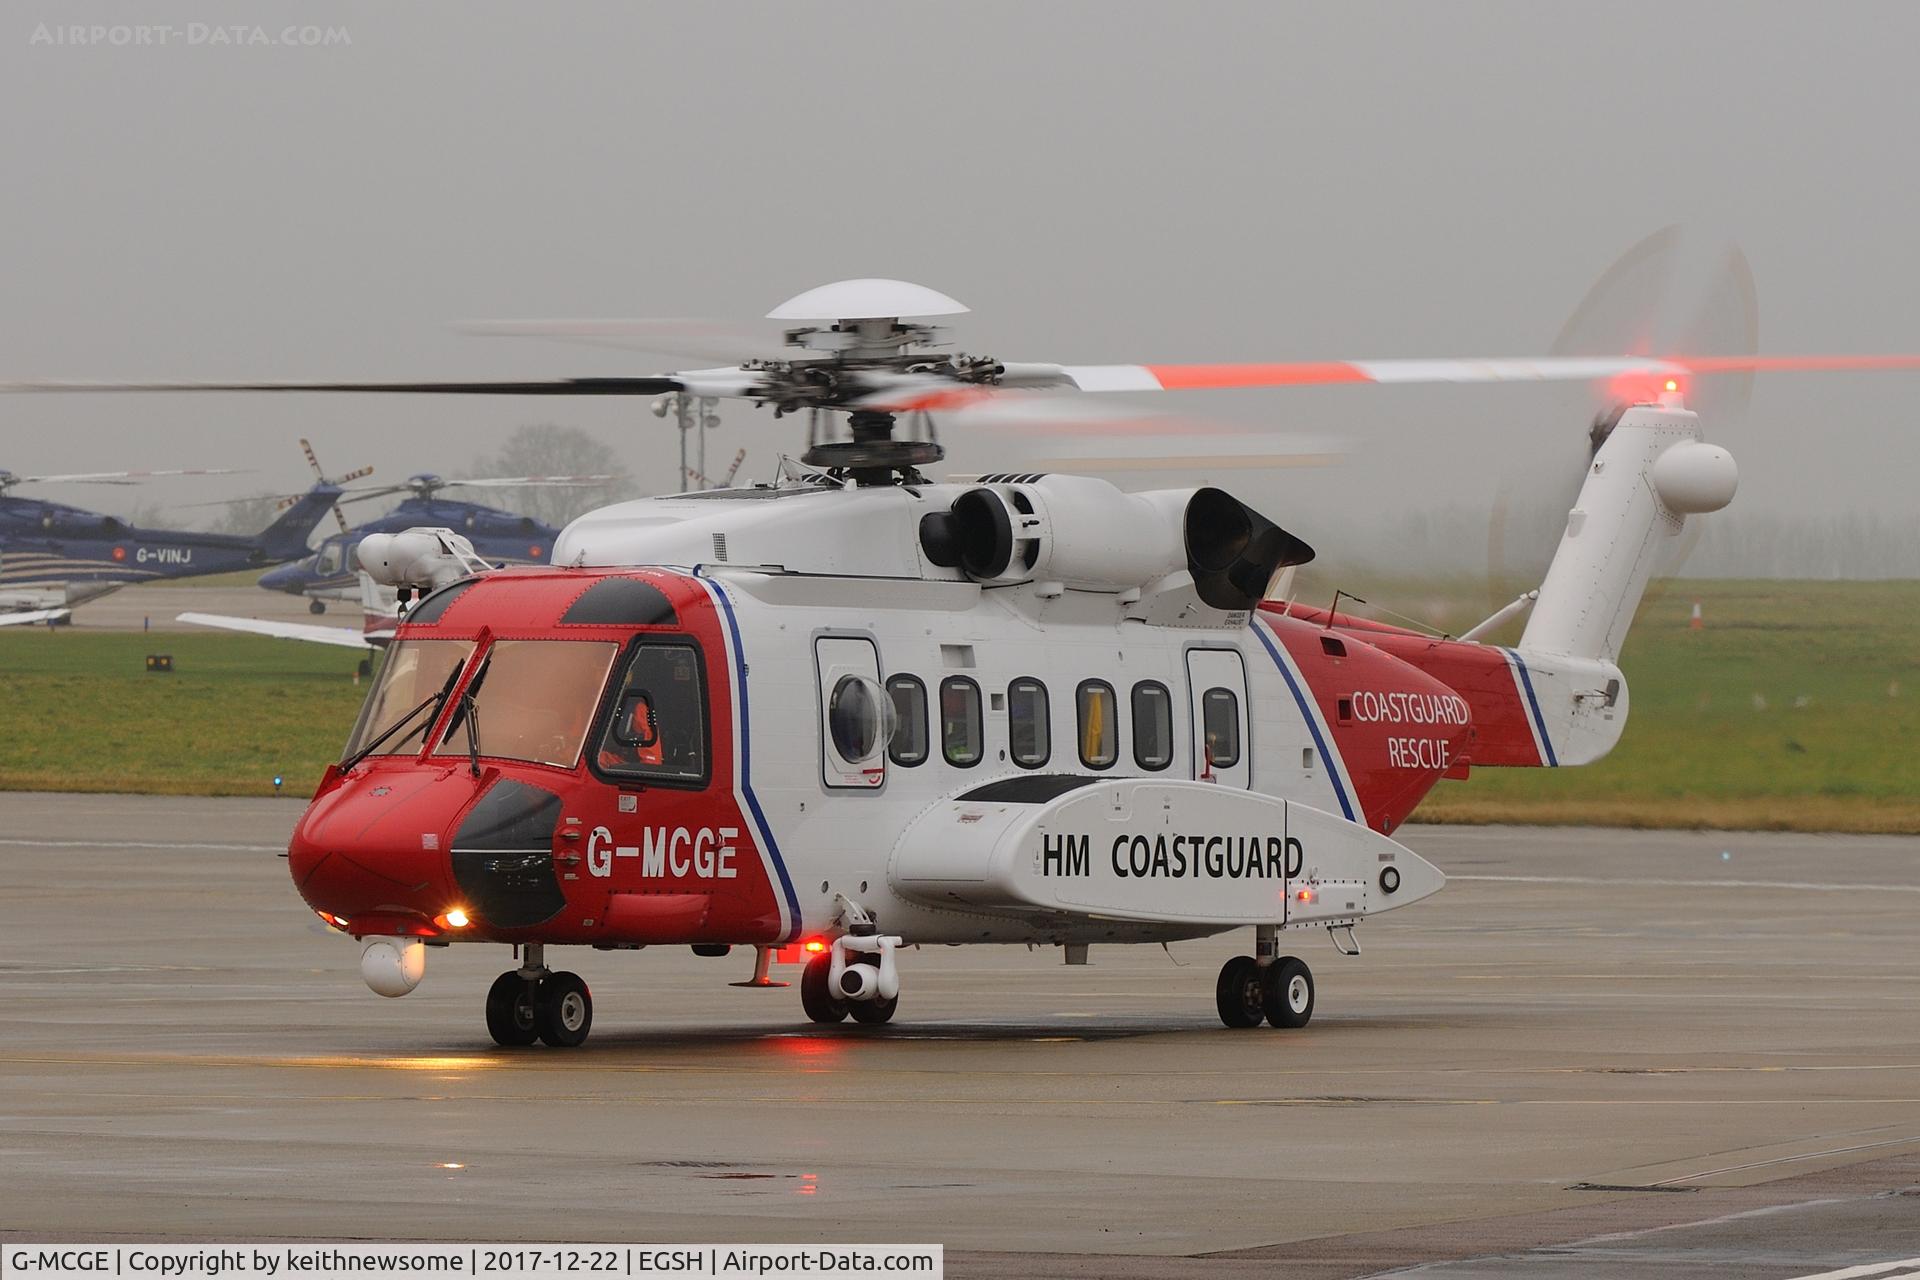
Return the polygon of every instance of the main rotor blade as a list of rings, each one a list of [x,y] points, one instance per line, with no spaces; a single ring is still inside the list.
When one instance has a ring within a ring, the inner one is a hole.
[[[1878,354],[1874,355],[1792,355],[1467,358],[1243,364],[1173,365],[1009,366],[1001,386],[1069,387],[1090,392],[1125,392],[1353,384],[1402,384],[1593,381],[1624,377],[1668,378],[1749,372],[1808,372],[1905,370],[1920,369],[1920,354]],[[978,392],[979,388],[955,387],[954,392]],[[909,403],[904,407],[952,407]]]
[[[740,361],[764,357],[779,345],[777,338],[769,339],[723,323],[693,319],[537,319],[468,321],[455,326],[456,331],[470,336],[531,338],[716,361]]]
[[[326,392],[432,394],[635,396],[652,396],[688,389],[679,377],[604,377],[519,381],[337,382],[166,382],[132,383],[77,381],[0,381],[0,392],[165,392],[188,391],[257,392]]]

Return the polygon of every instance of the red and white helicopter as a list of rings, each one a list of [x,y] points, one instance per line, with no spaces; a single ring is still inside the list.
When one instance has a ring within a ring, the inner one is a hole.
[[[1438,892],[1444,875],[1392,837],[1437,780],[1478,766],[1561,767],[1597,761],[1620,739],[1630,700],[1616,657],[1655,562],[1688,520],[1731,501],[1737,468],[1682,402],[1686,383],[1701,374],[1768,369],[1920,368],[1917,357],[1582,357],[1196,366],[1015,364],[930,351],[938,331],[904,318],[963,312],[951,298],[902,281],[862,280],[823,286],[781,306],[792,356],[654,377],[533,382],[218,384],[231,389],[734,397],[811,414],[811,448],[774,483],[619,503],[577,519],[556,543],[552,567],[489,570],[446,529],[368,537],[359,554],[371,575],[417,601],[405,614],[340,764],[328,770],[288,849],[294,884],[323,921],[361,941],[363,977],[381,995],[402,996],[420,983],[431,945],[509,944],[520,960],[487,993],[486,1024],[501,1045],[580,1045],[594,1018],[587,984],[546,964],[551,947],[753,949],[752,986],[769,987],[775,959],[802,960],[801,1004],[815,1022],[887,1023],[901,1000],[903,946],[984,943],[1055,945],[1076,965],[1092,944],[1157,943],[1249,928],[1254,945],[1219,971],[1216,1010],[1229,1027],[1301,1027],[1314,1013],[1314,977],[1283,935],[1324,927],[1349,954],[1355,925]],[[1277,574],[1314,557],[1309,545],[1214,486],[1129,493],[1090,477],[1012,472],[941,484],[918,471],[942,457],[928,414],[1024,390],[1126,391],[1369,382],[1502,382],[1611,381],[1621,403],[1595,424],[1585,481],[1540,589],[1454,640],[1267,599]],[[1524,635],[1509,649],[1476,638],[1530,605]],[[848,415],[850,439],[821,431],[831,412]]]

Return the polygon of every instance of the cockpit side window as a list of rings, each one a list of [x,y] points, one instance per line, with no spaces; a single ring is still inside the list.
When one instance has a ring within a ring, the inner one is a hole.
[[[344,550],[342,542],[330,540],[323,545],[318,556],[318,571],[323,574],[332,575],[340,572],[344,562]]]
[[[593,760],[599,773],[671,785],[703,785],[708,779],[708,737],[705,694],[700,653],[691,643],[662,640],[637,644],[617,685],[606,728]]]

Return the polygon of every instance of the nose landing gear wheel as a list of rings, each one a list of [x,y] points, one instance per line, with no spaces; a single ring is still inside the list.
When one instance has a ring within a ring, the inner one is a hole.
[[[1216,986],[1216,1004],[1222,1023],[1231,1028],[1249,1028],[1259,1026],[1264,1019],[1262,968],[1252,956],[1237,956],[1227,961],[1220,971]]]
[[[535,983],[514,970],[500,974],[487,993],[485,1008],[487,1028],[495,1042],[504,1047],[522,1047],[532,1045],[539,1036],[536,1016]]]
[[[587,1037],[592,1023],[592,1001],[587,985],[579,976],[570,972],[557,972],[545,975],[538,982],[535,995],[536,1017],[539,1038],[551,1047],[578,1047]]]
[[[899,998],[897,995],[889,999],[877,999],[850,1003],[849,1012],[855,1022],[868,1025],[880,1025],[891,1021],[898,1007]]]
[[[899,997],[897,993],[892,997],[848,1002],[849,1013],[855,1022],[867,1025],[881,1025],[890,1022],[898,1008]],[[871,957],[863,956],[856,962],[877,970],[879,966],[877,961]]]
[[[803,1009],[810,1020],[824,1024],[837,1024],[848,1016],[848,1002],[834,995],[830,988],[830,955],[823,952],[813,957],[804,968],[800,986]]]
[[[1299,1028],[1307,1025],[1312,1016],[1315,995],[1313,978],[1307,965],[1297,958],[1288,956],[1280,958],[1264,971],[1262,1003],[1266,1018],[1275,1028]]]

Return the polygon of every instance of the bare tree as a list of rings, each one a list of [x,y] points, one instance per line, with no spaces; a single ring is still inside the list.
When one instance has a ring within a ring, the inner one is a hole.
[[[556,476],[602,474],[616,477],[606,485],[589,488],[513,488],[484,491],[484,500],[560,527],[584,511],[633,494],[632,478],[614,449],[580,428],[551,424],[538,424],[517,428],[498,452],[475,459],[474,476]]]
[[[218,509],[211,527],[215,532],[249,535],[263,531],[279,514],[280,495],[258,494],[235,499]]]

